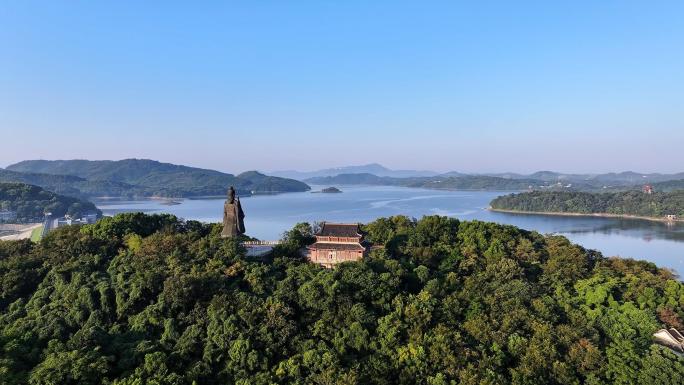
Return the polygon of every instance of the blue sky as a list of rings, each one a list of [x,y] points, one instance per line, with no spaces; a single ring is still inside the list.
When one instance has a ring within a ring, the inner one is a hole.
[[[9,1],[0,4],[0,167],[25,159],[97,159],[148,158],[234,172],[246,170],[309,169],[375,162],[391,167],[475,172],[555,170],[569,172],[639,171],[684,172],[684,2],[638,1],[513,2],[349,1],[169,2]]]

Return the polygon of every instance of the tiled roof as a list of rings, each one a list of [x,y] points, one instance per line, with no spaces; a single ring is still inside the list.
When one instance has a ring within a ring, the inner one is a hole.
[[[317,242],[307,247],[310,249],[328,250],[359,251],[365,251],[365,248],[361,245],[357,243],[335,243],[321,242]]]
[[[344,237],[356,237],[361,236],[359,226],[358,224],[344,224],[328,223],[324,222],[318,234],[315,235],[323,236]]]

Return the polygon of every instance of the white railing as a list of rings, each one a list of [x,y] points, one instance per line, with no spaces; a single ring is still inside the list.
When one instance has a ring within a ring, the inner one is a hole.
[[[273,246],[277,245],[281,243],[281,241],[244,241],[246,242],[242,242],[242,245],[246,247],[259,246]]]

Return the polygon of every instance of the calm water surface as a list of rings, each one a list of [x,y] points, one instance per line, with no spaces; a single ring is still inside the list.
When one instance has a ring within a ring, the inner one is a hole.
[[[265,240],[278,240],[283,232],[299,222],[327,221],[346,222],[368,222],[377,218],[401,214],[418,218],[427,215],[444,215],[466,220],[474,219],[509,224],[543,233],[559,233],[588,248],[597,249],[607,256],[619,256],[650,260],[663,267],[669,267],[684,273],[684,224],[671,225],[657,222],[607,218],[546,216],[489,212],[486,208],[492,199],[505,193],[499,192],[445,191],[378,186],[342,186],[343,193],[337,194],[290,193],[275,195],[265,195],[240,198],[246,215],[245,224],[248,235]],[[221,222],[223,199],[185,199],[178,205],[169,206],[153,200],[135,201],[96,202],[105,215],[134,211],[170,213],[182,218],[210,222]],[[312,186],[313,191],[319,190],[324,186]]]

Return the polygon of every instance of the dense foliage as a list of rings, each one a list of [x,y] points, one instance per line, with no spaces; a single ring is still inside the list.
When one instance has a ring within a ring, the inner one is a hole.
[[[311,226],[302,223],[284,235],[286,241],[263,260],[249,260],[237,241],[219,238],[220,226],[180,221],[169,215],[122,214],[89,226],[59,228],[36,245],[28,241],[0,243],[0,384],[305,384],[671,384],[684,382],[684,360],[651,342],[651,334],[663,325],[682,326],[684,286],[668,272],[645,262],[604,258],[556,236],[544,236],[512,227],[433,216],[417,221],[402,217],[380,219],[363,227],[372,242],[385,246],[363,261],[346,263],[331,271],[303,261],[297,250],[311,240]]]
[[[52,191],[59,194],[84,198],[90,197],[121,196],[144,196],[145,192],[144,188],[133,186],[122,182],[104,181],[94,181],[70,175],[56,175],[36,173],[26,173],[0,169],[0,182],[5,182],[24,183],[38,186],[46,190]]]
[[[578,213],[582,214],[603,213],[621,215],[632,215],[650,217],[662,217],[668,215],[684,216],[684,190],[669,192],[656,192],[652,194],[646,194],[639,191],[631,191],[604,193],[536,191],[497,197],[490,204],[493,209],[535,212],[562,213]]]
[[[677,180],[672,180],[658,183],[654,183],[652,186],[656,191],[664,191],[666,192],[680,190],[684,190],[684,179],[679,179]]]
[[[66,214],[77,217],[87,213],[96,213],[100,214],[100,212],[93,203],[57,194],[43,189],[39,187],[22,183],[0,183],[0,210],[12,211],[16,213],[16,222],[27,222],[42,221],[45,212],[51,212],[53,216],[60,217]]]
[[[62,161],[32,160],[20,162],[7,167],[5,178],[18,178],[17,174],[28,173],[35,175],[69,176],[81,180],[48,181],[59,186],[45,185],[39,182],[35,184],[58,191],[75,190],[82,196],[153,196],[176,197],[209,196],[225,195],[227,187],[233,185],[239,194],[288,192],[305,191],[309,190],[309,186],[302,182],[290,179],[267,176],[254,171],[246,172],[236,176],[212,170],[196,168],[141,159],[127,159],[119,161],[66,160]],[[4,177],[0,174],[0,181]]]

